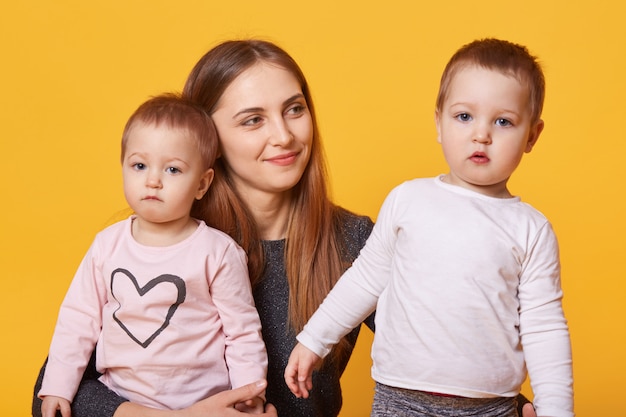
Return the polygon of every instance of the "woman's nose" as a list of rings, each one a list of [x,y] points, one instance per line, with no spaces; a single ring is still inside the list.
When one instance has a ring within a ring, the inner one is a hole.
[[[283,146],[291,142],[295,138],[290,130],[288,125],[283,118],[281,118],[272,123],[271,140],[271,144],[281,145]]]

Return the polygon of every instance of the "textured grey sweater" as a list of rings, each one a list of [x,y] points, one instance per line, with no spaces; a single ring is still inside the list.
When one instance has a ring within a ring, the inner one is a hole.
[[[265,241],[263,245],[266,258],[266,268],[262,282],[255,289],[254,294],[255,302],[261,318],[263,337],[266,343],[268,354],[268,376],[267,401],[275,405],[280,417],[334,417],[338,415],[342,404],[340,378],[348,362],[349,354],[340,361],[324,367],[313,374],[313,388],[308,399],[298,399],[289,390],[284,380],[284,371],[291,352],[297,342],[294,333],[287,325],[288,297],[289,293],[284,266],[284,256],[285,240]],[[355,259],[370,233],[373,225],[369,218],[346,214],[343,224],[345,243],[344,259],[349,265]],[[347,337],[351,345],[350,354],[356,342],[360,328],[355,328]],[[373,329],[373,317],[367,320],[368,325]]]

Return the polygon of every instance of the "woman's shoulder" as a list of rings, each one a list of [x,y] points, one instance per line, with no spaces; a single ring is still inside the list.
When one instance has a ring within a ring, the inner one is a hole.
[[[371,230],[374,224],[370,217],[364,215],[360,215],[350,211],[342,207],[337,206],[337,211],[339,222],[340,227],[345,230],[359,230],[363,229],[368,230],[368,235]]]
[[[337,207],[336,214],[337,212],[337,226],[340,232],[343,237],[346,248],[351,257],[356,255],[364,245],[371,232],[374,225],[373,221],[367,216],[356,214],[341,207]]]

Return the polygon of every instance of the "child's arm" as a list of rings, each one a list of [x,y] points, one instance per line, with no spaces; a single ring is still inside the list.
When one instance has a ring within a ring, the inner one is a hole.
[[[380,295],[386,287],[390,279],[395,245],[397,239],[395,221],[396,201],[399,197],[401,186],[395,189],[387,196],[379,213],[378,220],[358,257],[351,266],[341,277],[296,338],[300,343],[294,348],[285,371],[285,379],[290,389],[297,397],[308,398],[308,392],[312,387],[312,375],[313,366],[329,353],[334,345],[342,338],[374,312]]]
[[[42,417],[55,417],[58,409],[61,413],[62,417],[71,417],[70,403],[67,399],[59,397],[53,396],[45,396],[43,399],[41,409]]]
[[[59,310],[57,321],[51,343],[46,369],[38,395],[42,398],[49,395],[70,399],[74,398],[100,333],[102,325],[102,308],[106,301],[106,285],[101,275],[98,262],[100,250],[99,241],[97,237],[83,258],[69,287]]]
[[[261,322],[255,306],[248,274],[247,258],[245,252],[233,241],[225,250],[220,264],[210,282],[210,291],[211,299],[218,311],[223,332],[225,336],[225,347],[224,356],[228,369],[231,385],[235,388],[266,377],[268,360],[265,346],[261,332]],[[259,396],[264,400],[264,393]]]
[[[308,398],[309,392],[312,388],[312,373],[315,366],[320,362],[321,358],[299,342],[293,350],[290,356],[284,375],[286,384],[295,396],[299,398]]]
[[[401,192],[401,185],[388,195],[379,212],[378,220],[358,257],[339,279],[321,304],[298,335],[297,339],[321,358],[325,357],[339,341],[375,311],[379,297],[386,287],[392,274],[392,268],[398,228],[395,222],[397,215],[396,201],[402,197]]]
[[[573,417],[573,381],[571,347],[568,326],[562,308],[562,292],[560,282],[560,267],[558,245],[550,224],[546,224],[539,232],[532,249],[532,253],[525,266],[518,290],[520,305],[520,336],[534,397],[534,404],[539,416],[546,415],[564,417]]]
[[[96,371],[95,364],[95,352],[94,352],[87,368],[80,383],[78,390],[72,402],[73,413],[74,417],[113,417],[116,409],[123,403],[128,401],[107,388],[102,382],[98,381],[100,374]],[[41,369],[36,381],[33,392],[32,407],[32,417],[42,417],[41,410],[42,399],[37,396],[40,390],[47,364],[47,360]]]

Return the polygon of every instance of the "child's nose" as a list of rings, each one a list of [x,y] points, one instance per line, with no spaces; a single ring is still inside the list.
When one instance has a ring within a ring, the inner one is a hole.
[[[149,188],[161,188],[162,184],[160,176],[156,173],[152,172],[148,174],[146,184]]]
[[[488,144],[491,143],[491,136],[490,132],[488,128],[484,126],[476,126],[478,127],[474,130],[472,140],[475,142]]]

